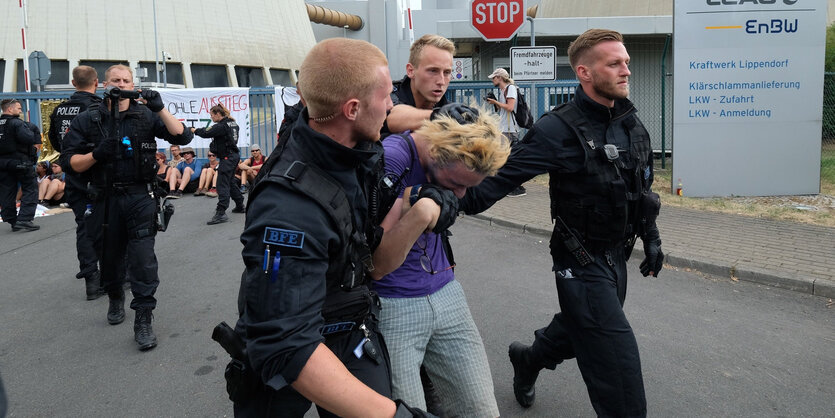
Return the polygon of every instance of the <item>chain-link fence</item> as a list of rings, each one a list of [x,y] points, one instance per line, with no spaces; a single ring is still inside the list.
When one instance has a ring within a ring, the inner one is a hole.
[[[822,142],[821,161],[821,192],[830,195],[835,195],[835,72],[830,72],[825,74],[824,81],[823,104]]]

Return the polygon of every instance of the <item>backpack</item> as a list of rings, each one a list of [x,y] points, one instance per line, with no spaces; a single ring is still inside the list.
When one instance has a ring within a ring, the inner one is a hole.
[[[521,89],[517,87],[516,110],[515,112],[512,112],[516,122],[518,126],[526,129],[530,129],[534,125],[534,120],[531,114],[527,103]]]

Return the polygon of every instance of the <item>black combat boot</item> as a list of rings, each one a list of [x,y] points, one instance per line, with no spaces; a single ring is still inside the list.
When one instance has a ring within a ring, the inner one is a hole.
[[[211,220],[207,222],[207,225],[213,225],[226,222],[228,221],[228,217],[225,213],[225,211],[216,211],[215,215],[213,216]]]
[[[120,288],[117,290],[108,292],[109,300],[109,307],[107,315],[108,324],[115,325],[122,323],[125,318],[125,312],[124,308],[125,298],[124,290]]]
[[[135,339],[141,351],[149,350],[157,346],[157,339],[153,331],[151,323],[153,316],[151,308],[140,308],[136,310],[135,322],[134,325]]]
[[[86,296],[87,300],[94,300],[106,294],[101,286],[100,276],[100,272],[96,271],[89,276],[85,278],[85,282]]]
[[[522,406],[526,408],[530,407],[534,403],[535,397],[535,384],[538,374],[542,367],[534,363],[531,358],[531,347],[516,341],[509,346],[508,354],[514,370],[513,385],[513,389],[516,400]]]

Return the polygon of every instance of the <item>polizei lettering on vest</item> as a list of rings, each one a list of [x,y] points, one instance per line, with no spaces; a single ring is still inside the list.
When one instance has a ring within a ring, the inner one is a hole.
[[[72,106],[70,107],[58,107],[56,111],[56,115],[67,116],[76,116],[79,114],[80,110],[80,106]]]

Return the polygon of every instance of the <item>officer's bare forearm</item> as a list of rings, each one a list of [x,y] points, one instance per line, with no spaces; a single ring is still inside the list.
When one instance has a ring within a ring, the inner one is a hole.
[[[323,344],[319,344],[306,363],[295,382],[290,385],[306,398],[336,415],[346,417],[393,417],[396,410],[395,403],[367,386],[352,375],[338,358]]]
[[[179,135],[183,133],[186,127],[170,113],[167,109],[164,109],[157,113],[165,125],[169,133],[173,135]]]
[[[92,167],[96,162],[91,153],[85,154],[77,154],[72,156],[70,160],[70,164],[73,170],[80,173],[86,171]]]
[[[400,104],[393,107],[386,119],[387,124],[390,132],[402,132],[406,130],[417,130],[421,125],[424,120],[428,120],[431,116],[432,110],[420,109],[404,104]]]

